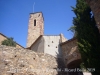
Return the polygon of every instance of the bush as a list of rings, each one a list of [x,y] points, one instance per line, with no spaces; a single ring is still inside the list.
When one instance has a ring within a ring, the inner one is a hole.
[[[3,45],[16,47],[16,42],[12,40],[14,39],[12,37],[10,38],[5,39],[7,40],[2,41],[1,45],[2,44]]]

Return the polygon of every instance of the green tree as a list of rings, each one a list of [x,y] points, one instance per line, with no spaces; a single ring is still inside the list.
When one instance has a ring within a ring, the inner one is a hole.
[[[76,30],[77,34],[76,36],[78,41],[78,48],[81,54],[82,60],[84,64],[83,65],[86,69],[89,68],[95,68],[95,70],[93,73],[91,70],[92,75],[98,75],[98,74],[100,71],[100,36],[98,28],[97,28],[95,20],[93,15],[92,15],[90,7],[88,6],[84,0],[77,0],[76,4],[77,3],[75,8],[73,7],[72,7],[74,12],[76,16],[76,17],[73,18],[73,23],[75,27],[75,32]]]
[[[16,47],[16,42],[12,40],[14,39],[12,37],[10,38],[5,39],[7,40],[2,41],[2,45],[11,46]]]
[[[67,30],[70,31],[75,35],[72,37],[76,37],[77,33],[75,30],[76,27],[77,26],[73,25]]]

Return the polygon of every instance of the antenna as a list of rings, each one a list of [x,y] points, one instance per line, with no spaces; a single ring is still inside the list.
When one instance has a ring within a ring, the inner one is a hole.
[[[35,3],[34,1],[33,8],[33,12],[34,14],[34,9]]]

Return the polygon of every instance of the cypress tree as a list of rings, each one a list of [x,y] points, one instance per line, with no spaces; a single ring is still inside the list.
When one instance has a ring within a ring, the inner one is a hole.
[[[88,68],[95,68],[95,71],[89,71],[93,74],[91,75],[98,75],[98,74],[100,71],[100,63],[99,65],[100,61],[100,45],[99,47],[100,43],[100,36],[98,28],[97,28],[95,20],[93,14],[92,15],[90,7],[86,4],[87,3],[83,0],[77,0],[77,3],[75,8],[73,7],[72,7],[74,12],[76,16],[76,17],[73,18],[73,23],[75,27],[75,32],[77,32],[77,35],[76,35],[78,42],[78,48],[81,54],[82,60],[83,64],[84,62],[83,66],[88,70]]]

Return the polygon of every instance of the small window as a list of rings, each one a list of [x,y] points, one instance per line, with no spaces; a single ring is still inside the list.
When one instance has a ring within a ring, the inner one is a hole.
[[[57,49],[57,46],[56,47]]]
[[[50,45],[47,46],[50,47]]]
[[[34,26],[36,26],[36,18],[34,21]]]
[[[40,15],[39,13],[38,18]]]

